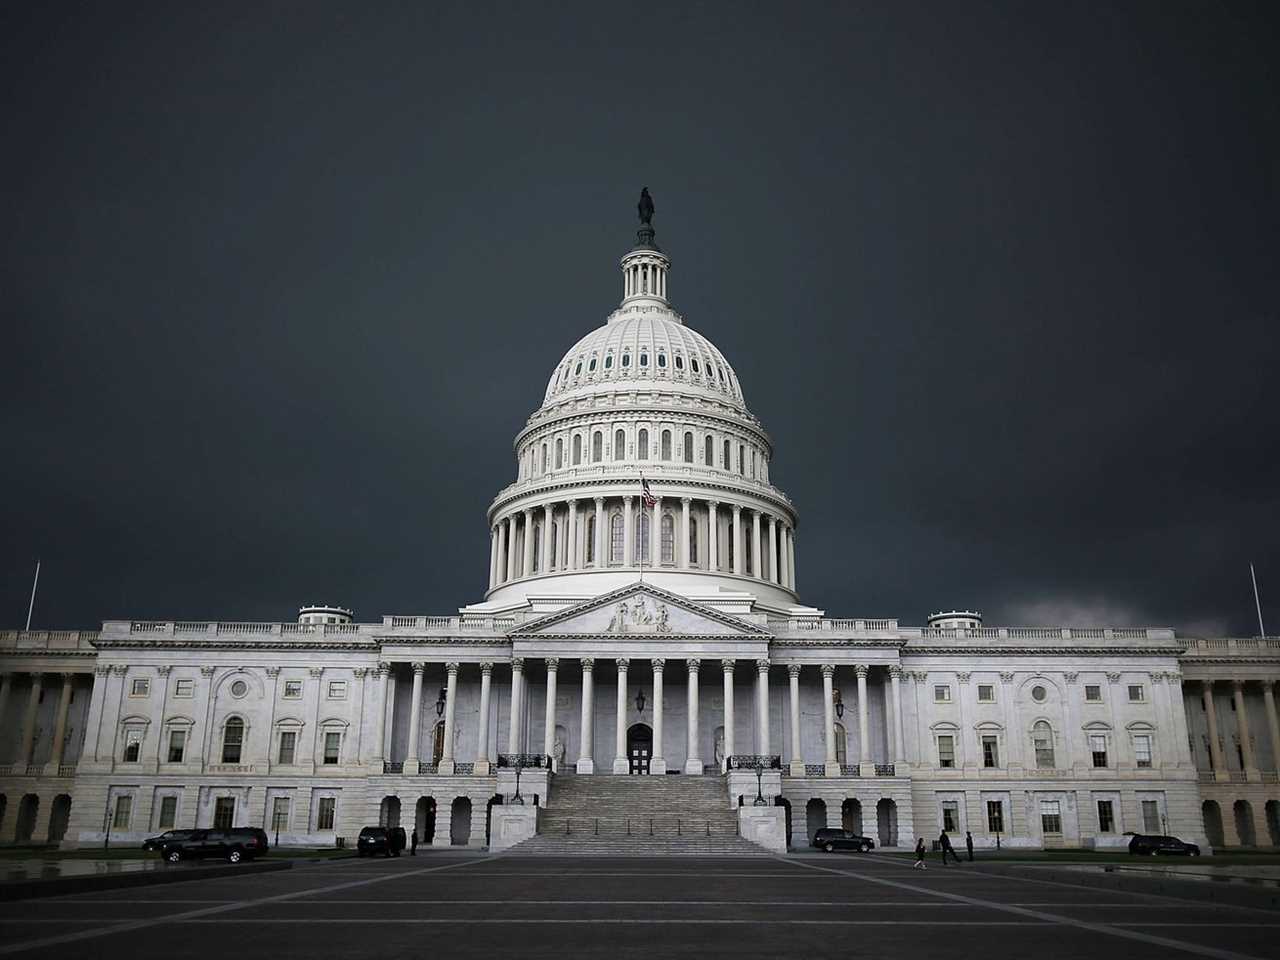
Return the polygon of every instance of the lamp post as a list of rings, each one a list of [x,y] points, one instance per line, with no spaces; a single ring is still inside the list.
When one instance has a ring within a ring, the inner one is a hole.
[[[762,778],[764,767],[764,763],[762,758],[757,758],[755,768],[757,776],[758,786],[757,796],[753,802],[753,806],[761,807],[767,805],[762,793]]]
[[[646,699],[642,689],[637,691],[635,702],[637,713],[642,714],[646,704]]]
[[[523,757],[518,757],[515,765],[516,777],[516,791],[512,801],[513,803],[523,805],[524,800],[520,792],[520,781],[523,764]]]

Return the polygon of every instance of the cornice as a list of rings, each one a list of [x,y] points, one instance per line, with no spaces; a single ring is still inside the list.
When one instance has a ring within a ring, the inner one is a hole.
[[[488,521],[491,526],[497,515],[515,503],[529,497],[540,497],[551,494],[605,487],[625,486],[629,488],[629,495],[636,496],[638,492],[638,477],[641,466],[637,465],[635,476],[603,477],[593,479],[578,477],[533,486],[514,493],[508,493],[510,486],[499,493],[488,508]],[[656,483],[674,480],[673,486],[696,489],[721,494],[720,498],[708,496],[704,499],[718,499],[723,506],[729,496],[752,498],[773,506],[779,513],[785,515],[793,528],[798,529],[798,514],[790,501],[758,491],[741,489],[726,484],[690,478],[664,478],[661,474],[651,473],[647,478]],[[576,499],[592,499],[594,495],[582,493]],[[570,497],[562,496],[554,499],[564,500]],[[619,494],[603,494],[607,496],[615,496]],[[770,485],[771,490],[778,489]],[[785,495],[777,491],[784,499]]]
[[[1013,646],[956,646],[936,647],[905,645],[902,651],[903,659],[915,656],[947,656],[960,655],[979,656],[989,658],[1001,655],[1025,656],[1085,657],[1119,658],[1133,655],[1176,657],[1182,648],[1178,645],[1161,647],[1074,647],[1023,645]]]
[[[759,421],[751,416],[744,417],[731,413],[718,413],[683,403],[672,403],[669,407],[658,403],[648,404],[638,401],[633,405],[594,405],[590,408],[559,412],[536,423],[529,423],[519,431],[513,441],[513,448],[518,450],[523,443],[543,433],[553,433],[580,425],[597,426],[603,421],[612,422],[632,420],[687,420],[697,425],[714,425],[719,429],[739,432],[762,443],[771,459],[775,450],[770,436]]]
[[[0,650],[0,658],[69,658],[82,657],[93,658],[97,655],[96,650],[74,650],[27,648],[25,649],[12,649]],[[100,642],[95,644],[95,648],[101,646]]]
[[[464,636],[446,636],[422,634],[406,636],[381,636],[376,638],[378,645],[387,646],[425,645],[440,646],[444,645],[481,646],[507,646],[511,643],[508,636],[478,637],[472,635]]]
[[[99,640],[97,646],[101,649],[184,649],[229,650],[281,650],[304,651],[311,650],[334,651],[340,650],[361,651],[378,651],[379,642],[365,641],[310,642],[303,643],[274,640],[248,641],[234,641],[214,639],[132,639],[126,640]]]
[[[779,639],[775,638],[770,646],[779,649],[812,649],[835,648],[869,648],[896,649],[901,654],[907,640],[888,638],[831,638],[822,640],[790,639]]]

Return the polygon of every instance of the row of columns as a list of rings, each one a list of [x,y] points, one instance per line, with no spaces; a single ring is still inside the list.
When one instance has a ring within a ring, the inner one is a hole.
[[[1237,736],[1241,746],[1244,771],[1248,780],[1261,780],[1253,744],[1244,699],[1245,680],[1230,680],[1237,730]],[[1211,768],[1217,779],[1228,779],[1227,765],[1218,733],[1217,718],[1214,703],[1214,679],[1201,680],[1202,690],[1202,700],[1207,723]],[[1265,679],[1262,683],[1263,698],[1274,766],[1280,767],[1280,720],[1277,713],[1274,689],[1275,681]]]
[[[35,747],[35,739],[39,704],[43,693],[46,674],[37,672],[31,674],[32,681],[22,723],[20,744],[15,763],[16,772],[29,774]],[[52,752],[45,771],[56,775],[63,759],[64,745],[75,674],[69,672],[48,675],[54,678],[60,678],[61,690],[55,720]],[[4,717],[17,673],[0,674],[0,718]]]
[[[634,567],[637,510],[650,510],[648,555],[645,564],[660,565],[662,498],[657,496],[651,509],[637,503],[639,497],[621,497],[624,532],[621,563],[611,558],[612,541],[606,524],[605,497],[594,497],[594,542],[588,546],[579,516],[578,499],[527,507],[501,517],[491,528],[490,588],[537,573],[564,572],[611,567]],[[699,513],[706,513],[706,566],[690,558],[691,505],[695,498],[680,497],[681,508],[675,523],[673,558],[666,565],[681,569],[703,569],[745,575],[746,555],[750,551],[752,576],[795,590],[795,552],[794,529],[784,518],[735,504],[724,504],[730,512],[729,534],[733,542],[732,561],[719,557],[719,500],[700,501]],[[536,560],[533,530],[540,521],[542,532]],[[558,530],[554,555],[549,530]],[[751,515],[750,529],[746,528],[744,513]]]

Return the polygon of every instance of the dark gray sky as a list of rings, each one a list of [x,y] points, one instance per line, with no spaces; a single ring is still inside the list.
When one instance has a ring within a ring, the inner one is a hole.
[[[7,455],[0,473],[0,626],[22,626],[34,558],[45,561],[34,626],[88,628],[109,617],[289,619],[302,601],[343,602],[369,620],[385,613],[445,613],[481,597],[488,571],[487,502],[515,473],[511,443],[564,351],[620,299],[616,260],[633,242],[637,190],[651,187],[676,308],[725,352],[776,444],[773,478],[799,506],[798,573],[803,598],[835,615],[895,616],[916,624],[933,609],[974,605],[993,622],[1158,623],[1193,631],[1256,632],[1247,562],[1256,562],[1273,634],[1280,625],[1280,525],[1277,264],[1280,252],[1280,34],[1275,3],[861,4],[487,5],[483,4],[7,4],[0,15],[3,367],[0,419]]]

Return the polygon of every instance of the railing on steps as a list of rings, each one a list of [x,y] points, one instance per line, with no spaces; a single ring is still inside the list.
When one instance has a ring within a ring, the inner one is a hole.
[[[729,759],[729,770],[753,770],[761,769],[768,770],[781,769],[781,755],[731,755]]]
[[[549,755],[537,754],[499,754],[497,761],[497,768],[539,768],[552,769],[552,759]]]
[[[546,817],[539,824],[539,834],[544,836],[615,837],[652,837],[661,839],[684,838],[727,837],[740,835],[738,820],[734,818],[731,824],[702,818],[616,817]]]

